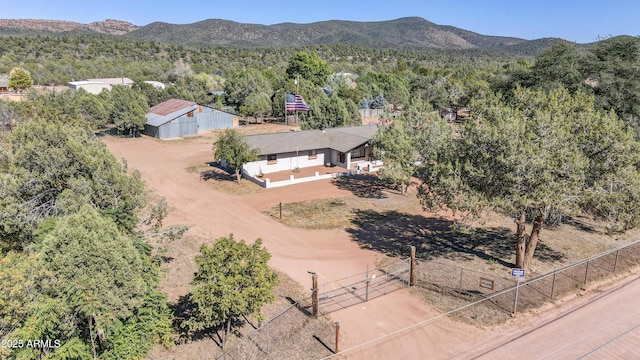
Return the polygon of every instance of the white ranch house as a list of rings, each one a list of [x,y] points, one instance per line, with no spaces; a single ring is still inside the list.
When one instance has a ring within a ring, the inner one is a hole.
[[[246,136],[246,140],[251,147],[259,149],[259,160],[245,164],[242,171],[244,177],[253,181],[264,187],[274,187],[358,173],[364,170],[375,171],[382,163],[371,159],[371,149],[369,145],[370,140],[377,130],[377,125],[334,128],[322,130],[296,131]],[[300,177],[294,170],[310,167],[338,167],[336,172],[329,173],[317,171],[312,176]],[[291,172],[287,181],[271,181],[269,174],[286,172]]]

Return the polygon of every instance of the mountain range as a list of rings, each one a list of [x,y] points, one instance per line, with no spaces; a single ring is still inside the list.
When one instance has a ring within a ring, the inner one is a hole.
[[[305,24],[285,23],[270,25],[248,24],[218,19],[211,19],[189,24],[172,24],[158,21],[141,27],[121,20],[108,20],[86,24],[56,20],[16,20],[0,19],[0,35],[99,33],[143,40],[152,40],[165,43],[188,43],[248,47],[281,47],[337,44],[358,46],[370,48],[417,48],[460,49],[530,47],[536,47],[558,39],[548,39],[528,40],[512,37],[494,36],[484,35],[451,26],[439,25],[419,17],[408,17],[388,21],[364,22],[333,20]]]

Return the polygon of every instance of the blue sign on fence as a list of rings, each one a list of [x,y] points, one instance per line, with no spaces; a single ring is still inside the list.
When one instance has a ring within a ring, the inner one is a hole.
[[[525,269],[516,268],[512,268],[514,269],[511,269],[511,274],[512,278],[525,278]]]

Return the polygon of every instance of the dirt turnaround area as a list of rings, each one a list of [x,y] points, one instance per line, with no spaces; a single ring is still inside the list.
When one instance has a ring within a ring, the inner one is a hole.
[[[188,224],[190,229],[185,237],[169,245],[162,287],[174,304],[191,291],[190,283],[196,268],[194,260],[202,243],[211,244],[216,238],[233,233],[235,238],[251,242],[260,237],[272,257],[269,265],[292,278],[297,294],[278,294],[280,298],[309,293],[311,278],[307,271],[315,271],[321,284],[357,274],[388,260],[386,255],[396,250],[402,254],[405,244],[386,245],[376,242],[376,233],[387,239],[390,231],[403,231],[400,227],[389,229],[384,226],[384,217],[394,212],[390,210],[397,203],[406,224],[416,227],[450,221],[451,214],[428,214],[423,212],[417,203],[407,205],[399,195],[380,188],[371,188],[385,193],[374,204],[353,215],[352,226],[327,229],[304,228],[282,222],[271,213],[280,202],[287,204],[322,199],[344,199],[345,203],[363,196],[359,192],[366,183],[342,183],[326,180],[266,190],[247,182],[238,186],[211,169],[212,145],[217,135],[213,132],[186,139],[163,141],[146,137],[130,139],[105,136],[103,141],[115,156],[126,160],[130,169],[139,171],[152,197],[166,197],[170,211],[168,223]],[[485,329],[442,317],[428,324],[376,341],[372,340],[434,317],[440,313],[406,289],[328,315],[325,320],[330,323],[340,321],[340,349],[345,350],[370,342],[360,348],[340,354],[338,358],[371,359],[430,359],[473,358],[474,350],[487,348],[504,340],[513,328],[523,328],[517,322],[531,321],[532,315],[524,315],[499,329]],[[172,350],[154,349],[148,358],[154,359],[209,359],[220,353],[213,338],[203,337],[197,340],[177,345]],[[491,255],[480,259],[471,252],[460,258],[444,256],[454,263],[469,261],[487,271],[504,271],[504,263],[510,261],[508,251],[497,248],[483,249],[484,244],[477,244],[477,251]],[[552,241],[545,243],[548,255],[580,253],[580,244],[567,244],[559,249]],[[274,124],[241,126],[244,133],[288,131],[290,127]],[[541,271],[575,259],[567,255],[559,255],[547,262],[536,263]],[[597,245],[604,249],[613,246],[603,241]],[[410,239],[418,233],[408,233],[405,239]],[[324,358],[326,352],[310,358]],[[530,358],[520,351],[518,358]],[[425,247],[424,252],[440,249]],[[494,226],[511,226],[503,222]],[[415,191],[408,196],[415,198]],[[333,347],[332,341],[325,346]]]

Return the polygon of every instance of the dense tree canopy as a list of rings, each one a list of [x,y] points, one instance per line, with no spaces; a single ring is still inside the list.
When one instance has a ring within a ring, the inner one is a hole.
[[[46,358],[92,358],[119,359],[144,357],[154,343],[161,342],[168,346],[171,333],[171,315],[165,296],[155,290],[159,280],[157,264],[152,261],[150,247],[144,243],[138,229],[138,214],[145,202],[142,182],[136,174],[129,174],[125,165],[116,161],[89,129],[73,122],[62,122],[51,118],[29,120],[14,127],[9,137],[0,139],[2,154],[0,174],[0,325],[5,339],[49,339],[55,342],[43,347],[0,348],[0,356],[4,358],[35,359]]]
[[[141,180],[137,174],[128,175],[126,165],[116,161],[103,144],[86,129],[80,127],[42,120],[35,120],[16,128],[11,135],[11,163],[7,173],[1,174],[3,185],[0,189],[5,194],[0,201],[3,205],[0,209],[0,233],[6,238],[13,238],[16,246],[29,239],[31,233],[39,221],[51,215],[60,215],[75,212],[84,204],[90,204],[106,215],[112,218],[120,228],[126,231],[133,231],[137,223],[137,212],[144,204],[144,197]]]
[[[445,204],[455,210],[476,212],[482,209],[495,209],[514,216],[518,225],[516,267],[530,267],[541,227],[553,214],[573,215],[583,211],[608,221],[612,229],[626,229],[637,226],[640,221],[640,213],[632,206],[622,205],[636,203],[640,194],[640,176],[636,167],[638,163],[638,143],[633,132],[626,128],[615,114],[595,110],[593,97],[580,93],[573,95],[560,87],[548,92],[517,88],[508,101],[496,95],[473,105],[473,111],[478,113],[478,121],[467,122],[459,137],[449,137],[450,147],[442,151],[434,164],[425,168],[420,196],[426,208],[432,209]],[[528,240],[524,234],[524,223],[527,215],[534,217],[534,225]]]

